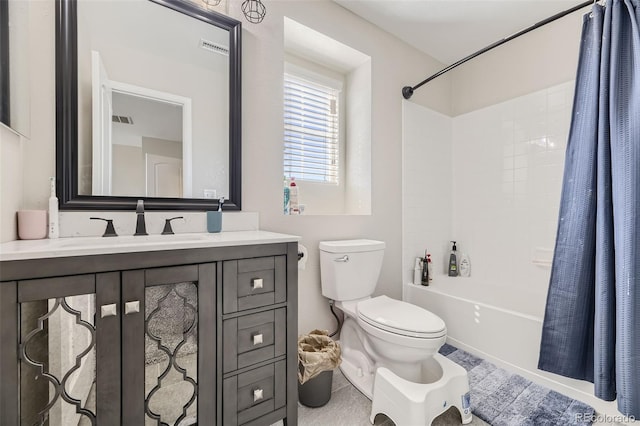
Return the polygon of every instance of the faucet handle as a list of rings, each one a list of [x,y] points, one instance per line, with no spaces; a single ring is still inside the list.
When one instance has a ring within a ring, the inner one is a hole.
[[[171,226],[171,221],[177,219],[183,219],[185,218],[181,216],[179,217],[175,217],[166,219],[164,228],[161,234],[164,235],[169,235],[174,234],[174,233]]]
[[[108,219],[96,217],[90,217],[90,220],[102,220],[107,222],[106,228],[104,234],[101,236],[106,237],[116,237],[117,235],[113,223],[113,219]]]

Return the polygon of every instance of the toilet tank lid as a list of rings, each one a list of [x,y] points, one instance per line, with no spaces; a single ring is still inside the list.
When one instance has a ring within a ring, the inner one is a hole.
[[[362,239],[358,239],[354,240],[324,241],[319,243],[319,247],[321,251],[332,253],[345,253],[366,252],[386,249],[385,248],[385,242],[381,241]]]

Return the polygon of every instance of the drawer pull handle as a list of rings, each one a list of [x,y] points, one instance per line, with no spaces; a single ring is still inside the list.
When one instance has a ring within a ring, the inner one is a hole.
[[[140,301],[132,301],[130,302],[126,302],[125,305],[125,315],[127,315],[140,312]]]
[[[258,388],[253,391],[253,398],[254,402],[256,402],[264,398],[263,391],[263,389]]]
[[[253,336],[253,346],[258,345],[263,343],[263,334],[261,333]]]
[[[102,305],[101,308],[101,318],[103,318],[113,316],[117,316],[117,305],[115,304],[109,304],[107,305]]]
[[[263,279],[261,278],[255,278],[253,279],[252,280],[252,284],[251,282],[252,289],[259,289],[263,288]]]

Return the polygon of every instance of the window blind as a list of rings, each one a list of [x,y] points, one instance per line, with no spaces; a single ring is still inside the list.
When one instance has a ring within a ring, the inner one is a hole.
[[[338,184],[339,137],[339,125],[338,104],[339,90],[334,88],[322,85],[287,73],[284,77],[284,175],[290,177],[294,177],[298,180],[303,180]]]

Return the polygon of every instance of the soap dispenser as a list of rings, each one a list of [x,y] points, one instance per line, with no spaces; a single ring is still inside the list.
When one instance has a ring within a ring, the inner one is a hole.
[[[457,251],[456,241],[451,241],[453,245],[450,254],[448,269],[448,276],[453,277],[459,276],[458,275],[458,266],[456,250]]]

